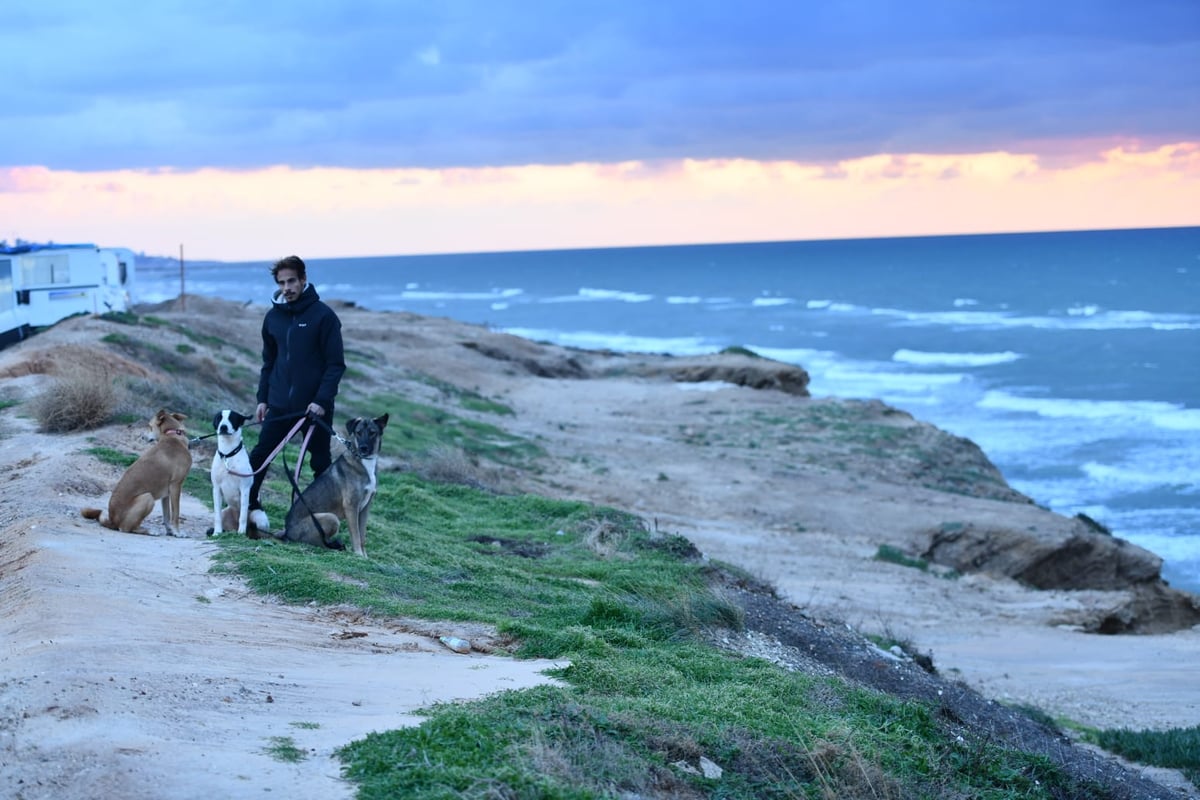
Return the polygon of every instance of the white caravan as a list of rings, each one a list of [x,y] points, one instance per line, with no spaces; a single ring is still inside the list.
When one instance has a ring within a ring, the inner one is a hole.
[[[135,259],[132,251],[124,248],[100,248],[90,245],[27,245],[0,249],[0,340],[5,343],[23,339],[34,329],[48,326],[73,315],[126,311],[131,307],[135,272]]]

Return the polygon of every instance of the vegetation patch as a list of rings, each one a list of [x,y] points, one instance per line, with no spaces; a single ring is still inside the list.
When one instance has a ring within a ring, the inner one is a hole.
[[[35,398],[32,409],[41,431],[49,433],[62,433],[93,429],[107,423],[112,417],[118,405],[119,395],[112,381],[99,371],[80,366],[69,370],[53,379],[44,391]]]
[[[1162,731],[1145,730],[1137,731],[1125,729],[1085,732],[1085,739],[1105,749],[1140,763],[1180,770],[1191,783],[1200,788],[1200,725],[1189,728],[1179,728]]]
[[[884,544],[879,546],[875,555],[875,560],[891,563],[906,567],[913,568],[923,571],[927,571],[929,566],[927,561],[923,559],[910,557],[900,549],[891,545]]]
[[[279,762],[290,763],[299,763],[307,759],[308,753],[296,746],[295,742],[291,737],[277,736],[268,738],[269,744],[262,751]]]
[[[239,573],[257,590],[288,602],[351,605],[376,615],[486,623],[495,631],[493,650],[558,660],[557,684],[504,692],[467,704],[435,704],[420,727],[374,733],[337,751],[362,798],[513,797],[599,798],[616,796],[745,798],[958,796],[996,798],[1106,797],[1104,788],[1080,786],[1047,760],[962,733],[924,702],[904,701],[836,679],[783,670],[765,660],[741,657],[705,644],[705,631],[742,628],[741,610],[710,587],[710,566],[682,537],[650,531],[635,517],[612,509],[530,495],[502,496],[469,487],[429,482],[412,473],[382,473],[366,543],[370,559],[287,543],[221,535],[217,570]]]
[[[428,452],[438,447],[454,447],[474,457],[480,457],[496,463],[514,466],[528,466],[536,459],[543,457],[543,451],[535,444],[493,425],[465,418],[436,407],[415,402],[396,396],[371,398],[362,405],[371,410],[371,416],[387,411],[390,416],[384,443],[400,453],[415,454]]]

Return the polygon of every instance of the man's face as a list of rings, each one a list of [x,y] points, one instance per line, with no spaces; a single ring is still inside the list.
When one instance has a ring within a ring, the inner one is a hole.
[[[296,270],[292,269],[284,268],[277,271],[275,278],[276,282],[284,300],[287,302],[292,302],[299,298],[306,286],[305,279],[300,278]]]

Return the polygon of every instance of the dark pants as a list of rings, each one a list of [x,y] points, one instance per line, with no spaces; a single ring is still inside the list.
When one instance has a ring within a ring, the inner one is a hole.
[[[260,508],[259,494],[261,487],[269,468],[258,471],[260,466],[288,434],[297,422],[297,417],[288,414],[281,418],[269,412],[261,427],[258,442],[250,453],[251,468],[255,472],[249,498],[250,509]],[[307,449],[314,478],[326,470],[331,464],[331,436],[326,426],[306,420],[299,432],[303,436],[311,426],[313,428]],[[329,424],[333,417],[333,409],[320,419]]]

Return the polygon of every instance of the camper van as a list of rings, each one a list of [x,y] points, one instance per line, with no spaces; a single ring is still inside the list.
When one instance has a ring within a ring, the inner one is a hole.
[[[125,248],[100,248],[90,244],[74,245],[24,245],[0,249],[0,344],[25,339],[34,329],[51,325],[70,316],[128,310],[132,303],[135,267],[134,252]]]

